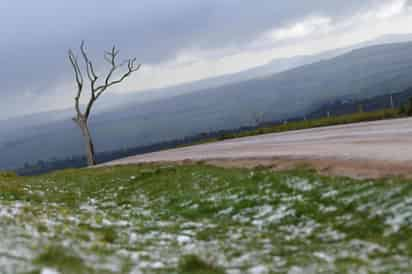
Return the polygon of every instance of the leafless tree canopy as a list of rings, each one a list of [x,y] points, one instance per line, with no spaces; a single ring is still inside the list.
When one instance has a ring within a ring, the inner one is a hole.
[[[136,58],[127,59],[127,60],[119,64],[118,63],[119,50],[114,45],[111,50],[104,53],[104,58],[110,65],[110,69],[105,77],[98,76],[96,73],[92,62],[87,55],[84,41],[82,41],[80,48],[82,57],[85,64],[86,72],[87,77],[90,83],[90,97],[85,110],[83,114],[80,108],[80,100],[84,87],[84,76],[76,56],[72,50],[69,50],[69,58],[73,68],[77,85],[77,93],[75,99],[75,106],[78,117],[88,118],[90,114],[93,105],[100,96],[112,86],[120,83],[128,77],[134,72],[140,69],[141,65],[136,63]],[[127,70],[118,79],[112,80],[113,76],[117,71],[127,65]],[[99,80],[103,78],[103,81]],[[101,81],[101,84],[97,83]]]

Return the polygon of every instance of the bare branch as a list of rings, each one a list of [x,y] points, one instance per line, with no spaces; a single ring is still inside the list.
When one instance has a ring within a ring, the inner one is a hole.
[[[87,119],[89,116],[94,103],[108,88],[121,82],[131,75],[134,72],[140,69],[141,65],[136,63],[136,58],[126,60],[119,64],[117,64],[117,58],[120,52],[114,45],[111,50],[104,53],[104,58],[111,66],[109,71],[104,79],[104,83],[97,87],[96,86],[97,81],[99,78],[95,72],[93,65],[88,56],[86,50],[84,41],[82,41],[80,48],[86,67],[86,73],[90,83],[90,88],[91,96],[87,104],[86,109],[84,114],[81,113],[80,108],[80,99],[83,87],[83,78],[77,59],[71,49],[69,52],[69,57],[74,69],[78,88],[78,92],[76,98],[76,109],[78,116],[82,116]],[[111,80],[116,71],[125,66],[127,66],[127,70],[118,80]]]
[[[120,83],[128,77],[134,72],[139,70],[141,66],[141,64],[136,65],[136,58],[126,60],[128,69],[118,80],[110,81],[109,81],[111,76],[116,69],[121,66],[114,66],[109,73],[107,78],[105,84],[99,87],[96,95],[96,99],[100,97],[108,88],[112,86]]]
[[[84,41],[83,40],[80,47],[83,58],[85,62],[87,74],[88,77],[91,82],[95,79],[94,78],[90,71],[89,64],[90,62],[85,50],[84,43]]]
[[[90,82],[91,96],[91,100],[95,100],[96,95],[95,92],[96,92],[95,87],[96,82],[98,79],[98,77],[94,71],[94,69],[92,63],[89,59],[86,52],[84,42],[83,40],[80,47],[83,58],[85,62],[87,74],[88,77]]]
[[[75,99],[75,108],[78,116],[81,115],[80,106],[80,99],[83,87],[83,78],[77,59],[72,50],[69,50],[68,56],[73,68],[77,85],[77,93]]]
[[[92,62],[89,61],[89,65],[91,73],[96,80],[98,79],[98,77],[95,72],[94,69]]]

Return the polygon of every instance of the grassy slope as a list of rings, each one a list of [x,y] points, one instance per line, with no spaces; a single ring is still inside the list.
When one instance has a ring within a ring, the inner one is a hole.
[[[37,177],[18,177],[8,174],[0,175],[0,273],[47,273],[46,270],[57,270],[61,273],[200,273],[205,274],[228,273],[408,273],[412,272],[412,186],[411,182],[394,179],[383,181],[359,181],[343,178],[326,178],[305,170],[276,173],[263,169],[250,170],[217,168],[199,165],[189,166],[149,166],[145,165],[88,170],[69,170]]]

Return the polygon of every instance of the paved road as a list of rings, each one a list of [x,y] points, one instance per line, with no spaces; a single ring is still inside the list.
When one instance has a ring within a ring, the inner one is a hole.
[[[150,162],[193,160],[207,160],[216,159],[235,160],[251,158],[285,157],[300,159],[323,159],[332,158],[340,160],[365,160],[382,161],[396,163],[405,163],[412,160],[412,119],[403,119],[389,120],[319,128],[242,138],[213,143],[194,146],[130,157],[108,163],[110,165],[128,164]]]

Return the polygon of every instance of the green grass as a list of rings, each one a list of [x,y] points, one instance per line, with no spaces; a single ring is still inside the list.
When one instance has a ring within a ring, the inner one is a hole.
[[[178,268],[180,273],[183,274],[225,274],[224,270],[215,266],[205,262],[198,257],[194,255],[188,255],[182,257],[179,262]]]
[[[211,138],[197,143],[204,143],[215,142],[221,140],[231,139],[243,137],[253,136],[271,133],[276,133],[294,130],[299,130],[313,128],[347,124],[388,119],[391,119],[405,117],[405,115],[400,113],[399,109],[384,109],[379,111],[369,112],[362,112],[344,115],[336,116],[325,117],[311,120],[290,122],[280,125],[265,127],[259,127],[256,129],[250,130],[246,130],[239,133],[228,133],[216,138]]]
[[[48,246],[50,247],[45,247],[43,252],[32,262],[37,265],[42,265],[46,266],[51,267],[61,272],[66,273],[70,273],[74,274],[83,272],[94,271],[91,269],[89,269],[82,259],[73,254],[72,255],[73,251],[67,251],[64,247],[58,246]]]
[[[299,170],[275,173],[266,169],[225,169],[200,165],[176,166],[142,165],[96,169],[68,170],[35,177],[18,177],[12,174],[0,174],[0,273],[37,273],[53,270],[59,273],[150,273],[166,274],[277,273],[412,273],[412,182],[394,178],[375,181],[358,181],[346,178],[323,177],[309,170]]]

